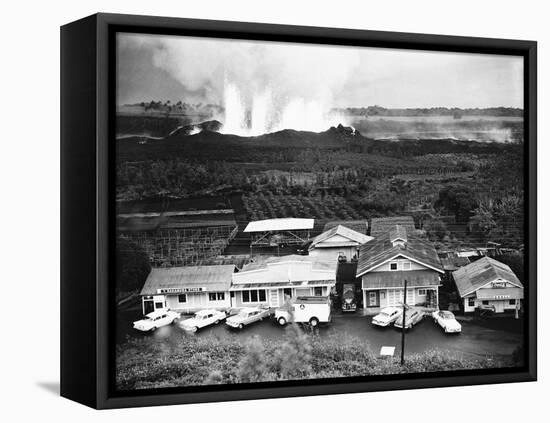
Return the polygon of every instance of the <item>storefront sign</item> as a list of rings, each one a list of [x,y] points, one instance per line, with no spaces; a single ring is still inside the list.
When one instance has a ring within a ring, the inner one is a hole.
[[[205,291],[205,287],[193,287],[189,288],[165,288],[157,289],[157,293],[160,294],[171,294],[186,293],[201,292]]]
[[[505,288],[507,286],[506,282],[502,281],[494,281],[496,282],[492,282],[492,287],[495,288]]]

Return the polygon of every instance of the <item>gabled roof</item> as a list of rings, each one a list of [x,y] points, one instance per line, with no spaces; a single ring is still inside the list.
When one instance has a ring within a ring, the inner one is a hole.
[[[404,227],[406,231],[411,232],[415,230],[414,221],[412,216],[398,216],[394,217],[372,218],[371,221],[371,226],[370,235],[373,237],[378,237],[384,235],[397,225]]]
[[[466,266],[460,268],[452,273],[461,298],[479,289],[485,285],[497,279],[502,279],[522,288],[522,284],[509,266],[489,257],[484,257]]]
[[[359,257],[357,273],[358,277],[370,271],[380,265],[394,258],[401,256],[409,259],[439,272],[444,273],[444,271],[434,246],[429,242],[418,237],[406,234],[407,241],[402,245],[392,242],[390,233],[386,232],[385,234],[361,246],[359,253]]]
[[[159,289],[204,288],[209,291],[227,291],[231,284],[232,275],[235,269],[235,265],[214,265],[210,266],[192,266],[165,268],[153,268],[147,278],[140,295],[156,295]]]
[[[297,230],[313,229],[314,225],[314,219],[300,218],[280,218],[276,219],[269,219],[249,222],[243,232],[261,232],[274,231]]]
[[[341,225],[338,225],[329,230],[322,233],[313,239],[309,249],[324,247],[330,247],[353,246],[360,245],[368,242],[374,238],[367,235],[360,233]],[[318,245],[328,240],[337,235],[346,238],[348,241],[333,243],[334,244],[328,243],[322,246]]]
[[[366,235],[368,228],[368,220],[338,220],[336,221],[330,221],[325,224],[323,228],[323,232],[327,231],[339,225],[341,225],[355,231]]]
[[[397,288],[404,287],[404,280],[407,280],[407,288],[421,287],[436,286],[440,285],[440,279],[438,274],[432,271],[426,270],[415,270],[413,271],[388,271],[367,273],[364,277],[362,283],[362,287],[365,289]]]

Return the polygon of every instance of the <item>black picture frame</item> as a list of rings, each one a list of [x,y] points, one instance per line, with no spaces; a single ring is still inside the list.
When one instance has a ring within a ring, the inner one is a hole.
[[[310,27],[110,14],[96,14],[61,27],[61,395],[97,409],[329,394],[533,381],[537,378],[537,345],[536,230],[537,44],[533,41],[525,41]],[[526,280],[525,295],[528,305],[525,315],[525,366],[521,368],[415,374],[289,382],[178,388],[117,393],[112,386],[114,352],[112,327],[113,309],[111,274],[114,236],[113,165],[114,145],[108,141],[114,132],[113,114],[115,97],[114,83],[115,61],[114,36],[118,31],[247,39],[442,51],[516,55],[524,57],[525,184],[525,233]]]

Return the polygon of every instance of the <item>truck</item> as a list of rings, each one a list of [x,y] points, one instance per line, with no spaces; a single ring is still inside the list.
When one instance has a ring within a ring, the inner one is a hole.
[[[290,322],[303,323],[307,323],[314,327],[321,323],[326,323],[331,321],[331,304],[328,296],[302,296],[297,298],[291,303],[290,303],[285,307],[277,309],[274,316],[275,320],[282,326],[283,326]]]
[[[344,284],[342,288],[341,307],[343,312],[355,312],[357,308],[356,298],[355,291],[355,284]]]

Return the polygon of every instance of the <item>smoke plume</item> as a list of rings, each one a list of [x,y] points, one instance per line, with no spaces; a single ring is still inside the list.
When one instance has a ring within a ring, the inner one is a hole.
[[[129,35],[120,39],[120,43],[145,43],[152,51],[153,65],[165,71],[191,92],[200,93],[201,101],[224,106],[224,115],[219,117],[224,125],[223,132],[241,135],[256,135],[282,129],[290,129],[320,131],[338,123],[342,123],[342,117],[329,114],[334,98],[354,75],[359,65],[358,49],[313,45],[229,40],[189,37],[177,37],[133,36]]]

